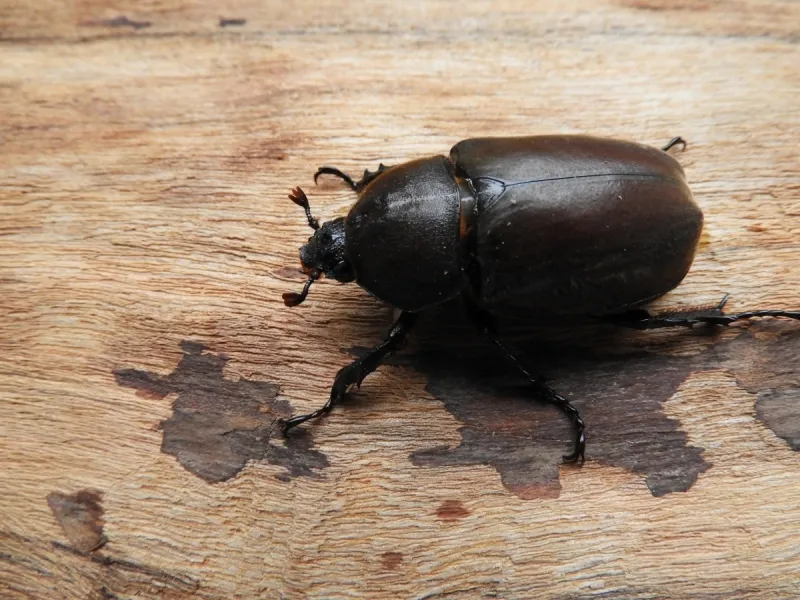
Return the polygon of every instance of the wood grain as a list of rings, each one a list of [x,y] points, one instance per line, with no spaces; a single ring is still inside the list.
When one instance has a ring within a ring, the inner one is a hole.
[[[0,585],[8,598],[699,598],[786,598],[800,595],[800,408],[800,325],[767,320],[723,331],[622,333],[601,327],[508,336],[584,410],[589,429],[588,462],[581,468],[560,465],[557,456],[569,448],[569,425],[552,409],[535,403],[450,307],[426,316],[407,350],[366,382],[341,409],[287,443],[274,433],[275,418],[319,406],[337,369],[384,334],[392,313],[356,287],[320,282],[302,307],[287,310],[279,296],[302,285],[296,250],[309,234],[300,211],[285,197],[291,186],[304,185],[319,218],[344,215],[354,197],[334,180],[310,181],[316,167],[327,162],[351,172],[438,152],[469,136],[583,132],[659,145],[678,134],[690,141],[680,159],[707,220],[696,264],[683,284],[657,304],[664,309],[715,302],[728,291],[730,310],[800,307],[800,109],[800,3],[780,0],[645,0],[329,2],[29,2],[4,0],[0,18]]]

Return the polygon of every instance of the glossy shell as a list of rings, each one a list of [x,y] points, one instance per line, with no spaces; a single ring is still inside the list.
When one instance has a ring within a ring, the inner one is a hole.
[[[472,248],[480,272],[475,281],[476,295],[489,310],[522,309],[551,314],[600,314],[618,312],[657,298],[678,285],[690,268],[703,224],[702,212],[694,201],[678,161],[658,149],[627,142],[581,136],[542,136],[521,138],[490,138],[463,140],[450,151],[456,174],[471,181],[477,199]]]

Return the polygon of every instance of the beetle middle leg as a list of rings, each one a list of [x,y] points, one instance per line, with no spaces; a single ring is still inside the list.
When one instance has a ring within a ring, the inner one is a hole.
[[[365,170],[362,178],[358,181],[354,181],[351,176],[337,168],[328,166],[321,166],[314,175],[314,182],[316,183],[319,176],[324,174],[333,175],[341,179],[354,191],[359,192],[372,181],[390,168],[380,163],[376,171]]]
[[[359,386],[365,377],[376,370],[383,360],[400,349],[405,345],[407,334],[414,325],[418,317],[417,313],[402,312],[390,329],[385,340],[372,349],[365,355],[339,370],[333,383],[328,401],[319,409],[307,414],[295,416],[283,421],[283,430],[284,436],[291,428],[330,412],[336,403],[342,400],[348,389],[354,385]]]
[[[729,314],[724,313],[723,309],[728,297],[727,293],[717,306],[710,309],[668,313],[660,315],[655,315],[644,309],[637,309],[616,315],[610,315],[601,319],[607,322],[624,327],[642,330],[673,327],[691,327],[697,324],[722,325],[726,326],[737,321],[763,317],[780,317],[800,320],[800,311],[770,310],[760,310]]]
[[[466,303],[470,318],[480,331],[490,339],[492,343],[500,349],[508,361],[522,373],[544,400],[555,406],[572,419],[576,430],[574,447],[573,452],[562,457],[566,463],[584,462],[585,444],[585,425],[577,408],[566,398],[559,394],[544,382],[543,378],[532,374],[510,350],[495,337],[495,329],[492,317],[489,313],[477,306],[472,299],[467,298]]]

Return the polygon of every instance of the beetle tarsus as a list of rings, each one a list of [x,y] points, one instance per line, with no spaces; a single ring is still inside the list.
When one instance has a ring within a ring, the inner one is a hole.
[[[354,181],[348,174],[335,167],[321,166],[313,176],[313,178],[316,185],[319,176],[324,174],[336,176],[344,181],[352,190],[357,191],[356,183]]]
[[[676,145],[681,144],[682,146],[682,150],[686,150],[686,142],[681,136],[677,136],[672,139],[664,146],[662,147],[662,151],[666,152]]]
[[[541,381],[535,382],[528,375],[528,378],[536,387],[542,391],[547,401],[569,416],[576,428],[574,448],[573,453],[562,456],[563,461],[567,463],[583,463],[585,459],[585,425],[578,410],[565,398]]]
[[[364,174],[360,180],[356,182],[350,176],[339,169],[334,167],[324,166],[318,169],[314,176],[315,184],[319,176],[324,174],[333,175],[341,179],[354,191],[359,192],[363,189],[376,178],[390,168],[381,163],[376,171],[365,170]]]
[[[341,401],[349,389],[353,386],[359,387],[364,378],[376,370],[385,358],[402,348],[405,344],[408,333],[417,320],[418,313],[402,312],[390,329],[385,340],[372,349],[366,354],[339,370],[333,383],[328,401],[319,409],[311,413],[292,417],[282,422],[284,436],[293,428],[303,423],[328,413],[337,403]]]

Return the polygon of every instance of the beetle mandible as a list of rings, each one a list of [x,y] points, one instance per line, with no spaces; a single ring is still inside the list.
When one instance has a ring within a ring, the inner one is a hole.
[[[358,182],[334,167],[320,167],[313,180],[324,174],[341,177],[359,196],[348,215],[321,224],[312,216],[306,194],[297,186],[288,197],[304,209],[309,224],[315,231],[300,251],[301,264],[308,278],[301,293],[284,293],[287,307],[303,303],[313,282],[323,276],[342,282],[357,282],[364,290],[401,311],[382,343],[337,372],[327,404],[311,413],[290,418],[283,423],[284,431],[330,411],[352,385],[358,385],[387,357],[402,346],[420,311],[461,295],[474,322],[528,380],[541,398],[557,406],[572,419],[576,430],[573,452],[563,457],[568,463],[584,459],[585,426],[576,407],[526,368],[497,337],[492,315],[521,308],[541,316],[589,316],[638,330],[699,324],[726,325],[741,319],[768,316],[800,319],[800,311],[764,310],[725,315],[722,301],[715,309],[656,316],[641,308],[679,285],[692,265],[704,218],[687,184],[682,166],[666,151],[684,141],[678,136],[660,149],[625,141],[573,135],[521,137],[468,139],[455,144],[447,157],[438,155],[366,172]]]

